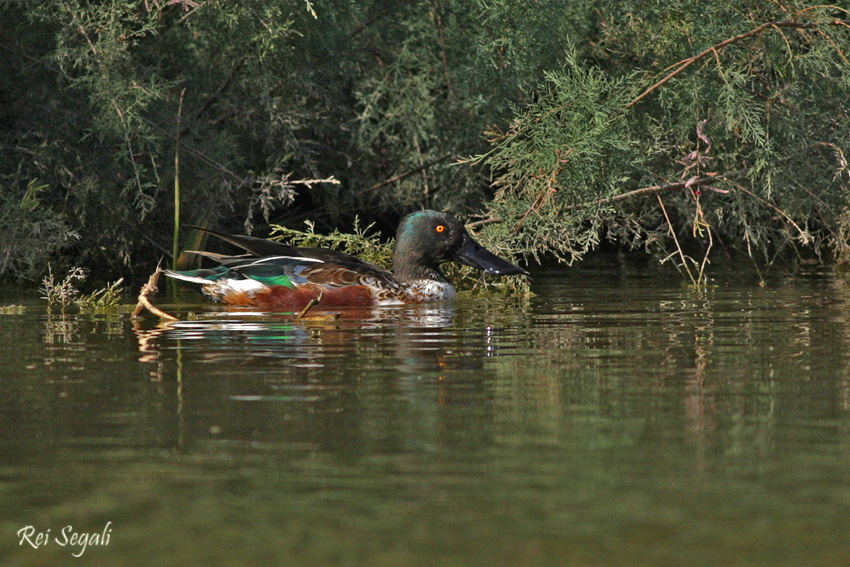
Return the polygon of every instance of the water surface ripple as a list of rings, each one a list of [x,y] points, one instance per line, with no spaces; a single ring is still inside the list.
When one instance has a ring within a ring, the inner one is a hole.
[[[47,314],[42,304],[26,302],[22,313],[0,315],[2,407],[0,411],[0,561],[4,565],[541,565],[850,565],[850,286],[830,271],[775,278],[763,286],[725,282],[700,292],[632,270],[591,267],[535,273],[533,298],[468,299],[445,305],[345,312],[339,322],[296,322],[288,315],[209,307],[192,319],[165,327],[120,316]],[[110,533],[107,545],[62,546],[55,540],[69,524],[76,532]],[[48,543],[35,549],[16,535],[25,526],[51,531]]]

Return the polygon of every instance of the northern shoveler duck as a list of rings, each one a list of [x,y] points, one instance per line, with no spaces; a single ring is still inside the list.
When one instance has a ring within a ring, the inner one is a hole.
[[[201,285],[203,293],[211,299],[233,305],[267,307],[303,307],[310,301],[321,296],[320,305],[340,307],[423,303],[454,299],[456,290],[439,269],[442,263],[453,260],[498,275],[527,274],[525,270],[510,263],[485,249],[470,236],[461,222],[451,215],[425,209],[406,216],[399,225],[393,256],[393,271],[389,272],[373,264],[331,249],[291,246],[254,237],[229,235],[206,229],[201,229],[243,249],[247,252],[238,256],[228,256],[206,252],[193,252],[220,263],[217,268],[178,272],[166,270],[167,276]]]

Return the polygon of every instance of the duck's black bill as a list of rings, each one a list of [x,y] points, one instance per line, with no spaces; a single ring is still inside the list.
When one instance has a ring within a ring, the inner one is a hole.
[[[487,250],[467,234],[465,234],[461,248],[457,254],[456,259],[461,262],[470,266],[484,270],[492,274],[503,276],[508,275],[524,274],[528,275],[527,271],[503,259]]]

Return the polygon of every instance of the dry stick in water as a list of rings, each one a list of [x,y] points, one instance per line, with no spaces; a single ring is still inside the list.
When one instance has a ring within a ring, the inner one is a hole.
[[[301,319],[307,314],[310,309],[321,301],[324,292],[320,292],[318,296],[311,299],[298,315],[296,316],[296,320]]]
[[[158,280],[162,271],[159,265],[150,277],[147,283],[142,286],[138,298],[138,302],[132,314],[133,318],[139,317],[143,309],[146,309],[153,314],[167,321],[177,321],[179,319],[163,311],[151,303],[148,296],[156,292],[158,288]]]
[[[671,235],[676,245],[677,250],[682,262],[682,264],[687,272],[690,279],[693,285],[697,285],[697,282],[694,278],[687,264],[687,259],[684,255],[674,231],[662,199],[659,193],[656,196],[660,205],[669,229]]]

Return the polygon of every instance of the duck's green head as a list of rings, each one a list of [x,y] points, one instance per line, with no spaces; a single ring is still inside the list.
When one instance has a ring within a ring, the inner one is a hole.
[[[425,210],[412,213],[403,218],[397,231],[393,260],[394,273],[398,279],[405,281],[428,279],[439,281],[446,281],[439,269],[440,264],[449,261],[457,261],[497,275],[528,274],[525,270],[508,262],[485,249],[472,238],[458,219],[449,214],[431,210]]]

